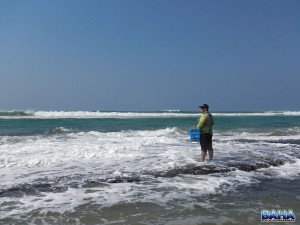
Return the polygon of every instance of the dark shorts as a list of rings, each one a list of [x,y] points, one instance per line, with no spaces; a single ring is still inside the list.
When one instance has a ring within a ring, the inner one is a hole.
[[[208,149],[208,151],[212,151],[213,150],[212,145],[212,134],[208,133],[201,133],[200,136],[200,141],[201,151],[205,151],[205,153]]]

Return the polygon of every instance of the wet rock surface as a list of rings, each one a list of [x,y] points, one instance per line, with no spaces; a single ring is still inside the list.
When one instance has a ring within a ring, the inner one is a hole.
[[[258,169],[264,168],[268,168],[272,166],[277,167],[283,165],[284,165],[285,161],[280,159],[273,159],[265,162],[260,162],[252,164],[248,163],[231,163],[227,165],[230,167],[232,167],[237,169],[240,170],[248,172],[254,171]]]
[[[149,175],[153,175],[155,177],[162,177],[171,178],[177,176],[181,174],[200,175],[205,175],[215,173],[222,173],[229,172],[233,170],[232,168],[220,167],[212,165],[194,166],[196,165],[187,165],[187,166],[171,169],[167,171],[155,172],[151,174],[150,172]]]
[[[237,170],[248,172],[255,171],[262,168],[276,167],[281,166],[290,161],[286,161],[279,159],[272,159],[254,163],[242,162],[230,163],[221,166],[205,164],[203,165],[192,165],[194,164],[174,168],[164,171],[144,171],[136,174],[116,175],[112,174],[106,175],[94,173],[84,174],[80,174],[72,176],[63,176],[50,179],[49,177],[38,179],[30,183],[24,183],[5,189],[0,190],[0,197],[5,197],[28,194],[32,194],[35,195],[44,192],[62,192],[69,188],[87,187],[98,187],[102,185],[107,185],[117,183],[124,183],[141,182],[145,177],[153,177],[172,178],[177,176],[186,174],[193,175],[205,175],[219,173],[225,173]]]
[[[285,161],[280,159],[275,159],[273,160],[269,160],[265,162],[251,163],[244,162],[230,163],[225,166],[207,165],[196,166],[194,165],[189,165],[182,167],[175,168],[167,171],[155,172],[151,174],[155,177],[169,177],[169,178],[177,176],[181,174],[200,175],[204,175],[216,173],[224,173],[232,171],[239,170],[249,172],[257,170],[263,168],[268,168],[272,166],[277,167],[283,165],[284,165]]]

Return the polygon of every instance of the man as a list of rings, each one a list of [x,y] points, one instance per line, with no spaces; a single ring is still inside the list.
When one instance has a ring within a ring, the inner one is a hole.
[[[204,104],[198,107],[200,108],[202,114],[200,118],[198,123],[197,128],[200,129],[200,143],[201,149],[200,162],[204,162],[208,150],[209,155],[209,159],[212,160],[213,158],[212,138],[213,133],[212,128],[212,127],[214,124],[214,120],[212,116],[208,111],[209,110],[209,106],[206,104]]]

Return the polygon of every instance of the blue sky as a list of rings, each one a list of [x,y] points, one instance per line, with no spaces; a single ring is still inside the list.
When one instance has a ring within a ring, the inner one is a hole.
[[[38,0],[32,1],[0,0],[0,109],[69,110],[164,110],[168,109],[197,110],[199,104],[208,103],[213,111],[300,110],[299,98],[300,94],[300,1],[294,0],[244,1],[224,0],[100,0],[96,1],[56,0]]]

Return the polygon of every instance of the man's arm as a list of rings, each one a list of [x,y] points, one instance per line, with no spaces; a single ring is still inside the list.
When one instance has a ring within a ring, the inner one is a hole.
[[[202,115],[199,120],[197,127],[199,129],[203,128],[205,124],[205,119],[207,118],[203,115]]]

